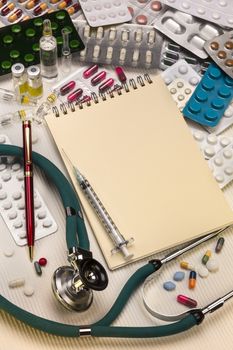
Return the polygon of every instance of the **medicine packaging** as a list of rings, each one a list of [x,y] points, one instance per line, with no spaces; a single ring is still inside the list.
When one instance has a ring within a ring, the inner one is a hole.
[[[205,126],[205,129],[209,131],[210,133],[213,132],[218,135],[219,134],[221,133],[233,124],[233,100],[231,100],[231,102],[228,107],[225,111],[222,117],[219,122],[215,127],[211,127]]]
[[[182,79],[178,78],[174,80],[168,85],[168,88],[170,92],[180,111],[182,111],[193,92],[195,88],[196,87],[190,84],[186,81]]]
[[[163,9],[164,7],[160,1],[152,0],[145,1],[135,0],[129,0],[128,3],[128,8],[132,16],[131,24],[132,23],[134,23],[144,25],[151,25],[156,19],[156,18]]]
[[[191,86],[196,87],[200,81],[201,80],[201,76],[193,69],[191,65],[187,63],[184,59],[180,59],[180,60],[165,70],[165,71],[161,73],[161,75],[167,85],[172,83],[175,79],[179,78],[185,81],[191,85]]]

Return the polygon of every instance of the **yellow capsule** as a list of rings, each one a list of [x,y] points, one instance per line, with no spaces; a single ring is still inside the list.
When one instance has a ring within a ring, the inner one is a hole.
[[[211,251],[209,250],[207,250],[205,254],[202,258],[202,262],[205,266],[207,262],[211,256]]]
[[[16,20],[20,18],[23,12],[21,9],[17,9],[13,14],[8,17],[8,21],[12,23],[16,21]]]
[[[31,18],[31,17],[27,15],[22,18],[21,22],[24,21],[25,21]]]
[[[58,6],[59,9],[63,9],[69,6],[72,2],[72,0],[63,0]]]
[[[50,0],[50,3],[55,4],[61,0]]]
[[[180,263],[180,267],[186,270],[194,270],[195,268],[187,262],[183,261],[181,262]]]
[[[39,0],[29,0],[26,4],[26,8],[29,9],[31,9],[41,1]]]

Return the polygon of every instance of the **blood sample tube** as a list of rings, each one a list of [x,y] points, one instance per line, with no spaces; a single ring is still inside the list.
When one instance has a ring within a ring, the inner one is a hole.
[[[0,0],[0,8],[4,6],[7,2],[9,0]]]
[[[60,88],[60,93],[62,96],[67,94],[68,93],[72,90],[73,90],[76,84],[75,81],[71,81],[69,82]]]
[[[1,14],[3,16],[7,16],[5,15],[9,14],[9,12],[13,10],[15,7],[14,3],[9,3],[8,5],[3,8],[2,7]]]
[[[91,80],[91,84],[94,86],[98,85],[101,82],[106,78],[106,73],[105,71],[101,71],[101,72],[94,76]]]
[[[40,15],[41,13],[47,9],[47,5],[46,3],[42,3],[36,7],[35,8],[33,11],[33,14],[36,16]]]
[[[70,7],[67,9],[67,12],[70,14],[68,15],[72,15],[77,12],[81,9],[81,7],[79,3],[76,3],[74,4]]]
[[[26,8],[29,9],[31,9],[35,7],[35,5],[36,5],[41,1],[39,0],[29,0],[26,4]]]
[[[89,78],[98,71],[98,65],[95,64],[86,69],[83,73],[83,78],[87,79]]]
[[[191,308],[195,308],[197,305],[197,301],[195,301],[195,300],[188,297],[184,295],[178,295],[177,297],[177,301],[182,304]]]
[[[72,102],[76,101],[80,98],[83,93],[83,90],[79,88],[73,92],[69,94],[67,98],[68,102]]]
[[[106,91],[112,87],[114,83],[114,79],[110,78],[107,80],[99,86],[99,92],[102,93]]]
[[[121,83],[125,83],[127,79],[127,78],[122,67],[119,66],[115,68],[115,71],[117,75],[119,80],[120,80]]]
[[[59,9],[63,9],[67,7],[72,4],[72,0],[63,0],[58,6]]]
[[[12,23],[16,21],[16,20],[20,18],[23,12],[21,9],[16,9],[18,10],[14,11],[14,13],[8,17],[8,21]]]

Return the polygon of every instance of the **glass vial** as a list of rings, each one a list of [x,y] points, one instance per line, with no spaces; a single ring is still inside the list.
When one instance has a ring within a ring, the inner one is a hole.
[[[51,79],[57,77],[58,73],[57,52],[57,44],[56,39],[52,34],[51,24],[50,20],[46,19],[45,19],[43,23],[43,35],[40,40],[39,44],[40,48],[40,55],[41,71],[41,75],[47,79]]]
[[[61,31],[63,40],[62,53],[62,58],[61,62],[62,66],[62,71],[66,73],[69,73],[71,68],[72,60],[72,56],[69,44],[69,31],[67,28],[63,28]]]
[[[47,100],[40,105],[34,114],[34,120],[35,120],[39,123],[41,123],[42,122],[45,115],[47,115],[50,110],[55,103],[57,99],[57,97],[55,93],[51,93],[47,98]]]
[[[32,66],[27,69],[28,79],[28,92],[31,97],[31,98],[36,99],[40,98],[42,96],[43,92],[43,87],[42,80],[39,67],[35,66]]]
[[[21,97],[26,93],[27,93],[28,87],[28,83],[27,76],[24,65],[20,63],[17,63],[13,65],[11,69],[14,88],[16,96],[16,100],[19,102],[21,101]]]

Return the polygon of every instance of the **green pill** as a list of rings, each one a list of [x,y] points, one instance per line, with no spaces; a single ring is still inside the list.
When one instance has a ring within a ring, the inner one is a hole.
[[[58,28],[58,24],[56,22],[52,22],[51,25],[52,30],[53,32],[57,30]]]
[[[15,24],[17,25],[13,25],[11,29],[11,31],[15,34],[16,34],[20,33],[22,28],[21,27],[19,24]]]
[[[9,35],[5,35],[3,38],[3,42],[6,44],[11,44],[13,41],[13,36]]]
[[[35,27],[39,27],[43,26],[43,20],[40,18],[38,18],[34,20],[33,23]]]
[[[59,20],[64,20],[66,15],[64,11],[58,11],[60,12],[56,13],[56,18]]]
[[[28,28],[25,33],[28,38],[33,38],[34,37],[36,33],[34,29],[32,28]]]
[[[74,49],[79,47],[80,46],[80,42],[79,41],[74,39],[75,40],[71,40],[70,43],[70,48]]]
[[[63,44],[63,40],[62,36],[60,36],[56,38],[57,43],[58,45],[62,45]]]
[[[39,49],[39,45],[40,44],[36,43],[34,45],[33,43],[32,50],[35,52],[39,52],[40,48]]]
[[[12,59],[16,59],[20,56],[20,52],[17,50],[14,50],[10,51],[10,56]]]
[[[1,64],[1,67],[4,69],[10,69],[12,64],[10,63],[12,62],[5,60],[7,61],[3,61]]]
[[[64,29],[66,29],[70,35],[73,31],[73,30],[71,26],[65,26]]]
[[[24,57],[25,62],[30,63],[34,61],[34,55],[32,54],[26,54]]]

